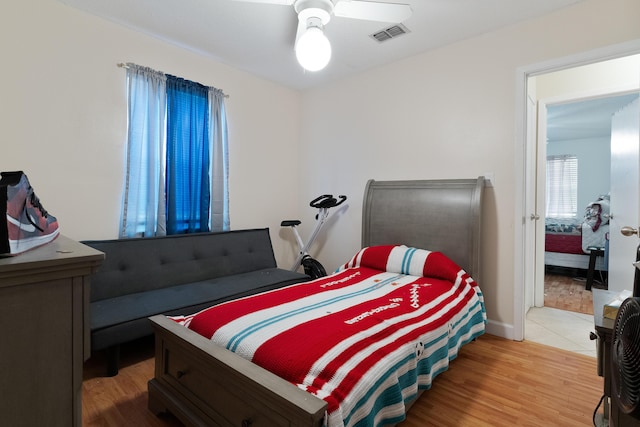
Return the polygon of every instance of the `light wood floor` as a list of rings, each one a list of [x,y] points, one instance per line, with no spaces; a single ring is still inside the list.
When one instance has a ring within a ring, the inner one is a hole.
[[[448,370],[435,379],[432,389],[425,392],[411,409],[406,420],[397,427],[437,427],[590,426],[594,410],[602,394],[603,381],[597,374],[596,359],[530,342],[516,342],[489,335],[485,335],[463,348]],[[156,417],[147,410],[147,381],[153,376],[153,350],[151,341],[141,341],[122,348],[122,365],[118,376],[109,378],[103,377],[104,361],[98,353],[85,364],[83,387],[83,427],[112,426],[161,427],[182,425],[172,416]]]

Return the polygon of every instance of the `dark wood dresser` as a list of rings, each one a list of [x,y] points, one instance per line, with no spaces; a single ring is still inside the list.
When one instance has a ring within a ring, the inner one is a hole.
[[[15,427],[24,426],[56,426],[65,427],[82,425],[81,400],[83,362],[90,357],[89,326],[89,296],[90,276],[105,258],[103,253],[60,235],[56,240],[38,248],[12,257],[0,258],[0,415],[3,425]]]

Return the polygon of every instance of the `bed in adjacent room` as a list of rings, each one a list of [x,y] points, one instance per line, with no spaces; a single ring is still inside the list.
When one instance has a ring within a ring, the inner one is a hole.
[[[601,196],[595,201],[586,205],[584,218],[545,218],[545,265],[588,270],[589,267],[590,248],[597,248],[604,251],[609,230],[609,203],[608,196]],[[595,270],[608,270],[603,256],[596,260]]]
[[[170,318],[159,316],[152,318],[156,334],[156,375],[149,383],[149,406],[155,413],[169,411],[188,425],[319,426],[391,425],[403,420],[407,410],[422,390],[430,388],[435,377],[448,368],[462,346],[483,333],[486,321],[482,293],[474,278],[479,277],[482,194],[484,179],[469,180],[401,181],[368,181],[364,194],[362,248],[331,276],[220,304],[189,316]]]
[[[582,224],[580,220],[574,219],[564,219],[546,218],[545,223],[545,265],[562,267],[587,269],[589,257],[582,249]]]

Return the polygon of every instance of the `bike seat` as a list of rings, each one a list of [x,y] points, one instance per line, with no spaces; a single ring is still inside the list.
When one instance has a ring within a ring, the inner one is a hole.
[[[281,226],[283,227],[287,227],[296,226],[301,224],[301,221],[299,220],[286,220],[281,222]]]

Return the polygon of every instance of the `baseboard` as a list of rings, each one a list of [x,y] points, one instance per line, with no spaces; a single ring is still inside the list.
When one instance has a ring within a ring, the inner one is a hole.
[[[515,336],[514,329],[513,325],[500,322],[492,320],[488,320],[485,330],[486,333],[508,339],[513,340]]]

